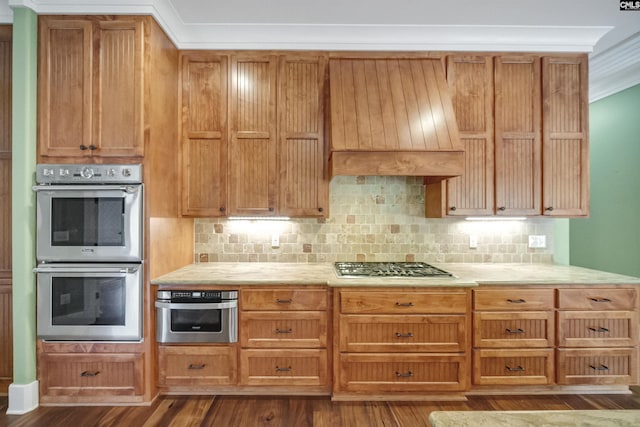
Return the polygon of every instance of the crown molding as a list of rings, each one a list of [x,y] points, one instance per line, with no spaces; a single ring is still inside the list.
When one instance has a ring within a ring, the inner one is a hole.
[[[640,31],[631,37],[603,52],[589,58],[589,92],[590,102],[593,102],[633,86],[640,84]]]

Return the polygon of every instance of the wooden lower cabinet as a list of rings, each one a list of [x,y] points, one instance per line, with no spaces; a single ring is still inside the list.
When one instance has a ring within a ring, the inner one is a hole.
[[[480,385],[544,385],[553,384],[555,376],[553,350],[549,348],[543,349],[474,349],[474,360],[473,383]]]
[[[135,402],[134,396],[142,399],[144,363],[142,354],[114,354],[104,353],[100,354],[58,353],[42,353],[39,359],[40,403],[78,403],[89,402],[93,403],[102,401],[111,403],[130,402]]]
[[[240,357],[240,385],[253,386],[287,386],[291,387],[304,386],[326,386],[329,378],[327,360],[327,349],[242,349]]]
[[[159,387],[170,387],[174,386],[187,388],[196,386],[233,385],[237,384],[237,353],[236,346],[230,345],[209,346],[205,345],[189,346],[177,346],[161,345],[158,350],[159,370]]]
[[[378,393],[391,392],[410,392],[427,393],[457,391],[464,391],[467,386],[467,370],[466,356],[462,354],[416,353],[375,353],[371,354],[353,353],[342,353],[339,358],[340,362],[339,383],[340,391],[357,393],[362,392]]]

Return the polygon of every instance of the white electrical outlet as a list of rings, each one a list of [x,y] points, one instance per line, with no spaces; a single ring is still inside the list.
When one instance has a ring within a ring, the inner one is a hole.
[[[274,233],[273,235],[272,233],[271,246],[273,248],[277,248],[280,246],[279,241],[279,235],[278,233]]]
[[[477,248],[478,244],[478,239],[477,235],[469,235],[469,248]]]
[[[531,248],[546,248],[546,236],[544,235],[530,235],[528,236],[529,240],[528,247]]]

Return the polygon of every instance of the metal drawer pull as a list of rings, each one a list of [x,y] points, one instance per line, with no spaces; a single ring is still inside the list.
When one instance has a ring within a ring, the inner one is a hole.
[[[100,371],[96,371],[92,372],[88,371],[84,371],[79,375],[82,377],[95,377],[99,375],[100,373]]]
[[[605,303],[607,302],[611,302],[611,300],[607,298],[590,298],[592,301],[597,302],[601,302]]]
[[[408,371],[404,373],[396,371],[395,373],[396,377],[401,378],[413,377],[413,372],[409,371]]]
[[[197,364],[199,365],[190,364],[188,367],[188,369],[193,370],[200,370],[205,368],[206,364]]]
[[[395,333],[396,337],[401,338],[412,338],[414,336],[413,333],[410,332],[405,334],[397,332]]]
[[[609,370],[608,366],[604,365],[605,364],[601,364],[598,366],[590,365],[590,366],[593,370],[600,371],[607,371]]]
[[[276,366],[275,368],[276,372],[290,372],[292,369],[292,367],[280,367]]]
[[[589,327],[589,331],[590,330],[594,332],[604,333],[609,332],[609,329],[604,327],[595,328],[591,327]]]
[[[524,372],[525,370],[525,368],[521,366],[511,367],[507,365],[508,366],[505,366],[508,371],[515,372]]]
[[[395,305],[399,307],[412,307],[414,306],[412,302],[403,303],[399,302],[396,302]]]
[[[281,304],[290,304],[292,303],[292,299],[276,299],[276,303]]]
[[[292,333],[292,328],[284,329],[276,328],[275,331],[276,334],[288,334]]]
[[[514,329],[507,328],[506,331],[507,333],[514,334],[521,334],[526,332],[524,330],[520,328]]]
[[[526,300],[522,299],[507,299],[508,302],[511,303],[517,304],[526,303]]]

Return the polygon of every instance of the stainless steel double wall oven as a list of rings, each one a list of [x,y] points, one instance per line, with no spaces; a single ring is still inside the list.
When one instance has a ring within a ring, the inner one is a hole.
[[[37,331],[38,337],[45,340],[98,341],[142,341],[142,311],[144,227],[142,165],[101,165],[43,164],[36,167],[36,211]]]

